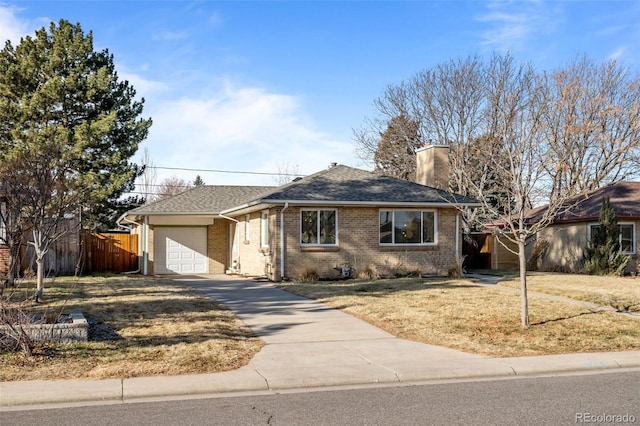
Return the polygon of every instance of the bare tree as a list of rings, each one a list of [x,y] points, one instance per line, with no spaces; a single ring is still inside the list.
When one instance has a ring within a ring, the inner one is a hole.
[[[157,171],[155,167],[155,164],[152,159],[149,151],[147,147],[145,147],[142,155],[140,161],[144,169],[143,173],[139,177],[139,188],[146,203],[153,201],[155,194],[155,187],[157,179]]]
[[[550,106],[544,118],[547,127],[544,138],[556,155],[558,161],[549,165],[548,174],[558,174],[557,180],[564,190],[575,194],[600,187],[605,184],[638,176],[638,158],[640,154],[640,75],[631,76],[628,70],[614,60],[598,64],[584,56],[576,59],[566,67],[545,76]]]
[[[418,74],[411,80],[389,87],[375,103],[379,116],[367,122],[372,128],[355,132],[359,155],[375,159],[375,148],[386,148],[379,137],[382,126],[401,116],[409,123],[417,123],[420,141],[450,145],[450,161],[449,190],[479,199],[483,213],[462,211],[467,225],[482,218],[492,228],[501,241],[515,244],[520,266],[521,298],[521,324],[529,327],[525,246],[537,233],[573,207],[568,200],[578,192],[638,175],[638,159],[640,151],[640,79],[613,61],[598,65],[584,58],[578,59],[565,68],[551,73],[537,73],[531,65],[520,65],[509,55],[495,55],[485,63],[474,57],[448,62]],[[531,207],[547,204],[532,220]]]
[[[278,162],[277,166],[278,170],[277,174],[273,178],[276,185],[280,186],[289,183],[294,179],[301,176],[299,172],[299,165],[295,163],[286,162],[282,163]]]
[[[452,60],[420,72],[412,78],[397,85],[390,85],[374,102],[378,115],[374,118],[367,119],[364,127],[354,131],[358,156],[365,161],[373,163],[376,169],[388,175],[414,180],[415,174],[415,148],[427,144],[450,145],[450,163],[449,190],[464,195],[474,195],[460,171],[478,168],[476,180],[481,182],[489,176],[488,163],[485,157],[490,158],[495,152],[480,145],[489,138],[484,119],[486,107],[486,69],[479,57],[470,56],[460,60]],[[476,219],[478,211],[473,209],[465,209],[462,213],[464,231],[469,231]],[[386,160],[382,167],[378,166],[380,159]],[[406,159],[410,154],[413,162]],[[406,173],[412,168],[413,174]]]
[[[160,183],[154,200],[156,201],[176,195],[185,191],[192,188],[194,186],[187,181],[174,175],[173,176],[166,178]]]

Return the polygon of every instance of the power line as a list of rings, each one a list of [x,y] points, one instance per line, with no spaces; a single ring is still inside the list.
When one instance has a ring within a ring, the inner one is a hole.
[[[227,170],[209,169],[186,168],[178,167],[151,166],[150,166],[146,166],[151,169],[174,170],[184,171],[205,172],[236,174],[266,175],[277,176],[305,176],[298,173],[282,173],[262,172],[240,171]]]

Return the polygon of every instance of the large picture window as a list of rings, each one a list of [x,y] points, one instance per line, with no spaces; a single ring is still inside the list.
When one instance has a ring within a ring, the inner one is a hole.
[[[317,210],[301,210],[301,232],[300,243],[303,245],[337,245],[337,214],[336,210],[325,210],[319,209]]]
[[[405,210],[380,210],[380,220],[379,243],[385,245],[432,245],[436,244],[436,238],[437,220],[435,211]]]
[[[619,231],[618,240],[622,249],[625,254],[634,254],[636,253],[634,241],[635,241],[635,225],[632,223],[619,223],[618,226]],[[589,234],[588,238],[590,242],[592,237],[598,231],[600,225],[594,224],[589,226]]]

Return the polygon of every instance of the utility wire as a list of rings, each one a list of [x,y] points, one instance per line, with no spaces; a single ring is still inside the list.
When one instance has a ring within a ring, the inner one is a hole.
[[[225,173],[232,174],[245,174],[260,175],[283,176],[303,176],[298,173],[284,173],[262,172],[238,171],[227,170],[209,169],[185,168],[177,167],[151,166],[146,166],[151,169],[174,170],[186,171],[203,172]]]

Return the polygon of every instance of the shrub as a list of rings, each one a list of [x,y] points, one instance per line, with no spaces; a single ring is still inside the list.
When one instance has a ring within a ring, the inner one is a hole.
[[[584,264],[583,267],[585,273],[595,275],[606,275],[613,274],[622,276],[626,267],[630,261],[630,257],[625,255],[619,241],[619,235],[620,231],[618,225],[615,212],[608,199],[605,199],[602,204],[597,232],[593,232],[590,240],[585,250]]]
[[[380,275],[374,266],[368,265],[363,269],[359,270],[357,274],[357,278],[361,279],[374,280],[379,279]]]
[[[466,272],[464,268],[464,262],[467,256],[457,256],[453,261],[451,265],[448,270],[447,275],[450,278],[461,278],[464,274]]]
[[[319,280],[319,276],[317,272],[314,268],[307,267],[300,273],[299,278],[298,276],[299,281],[306,282],[314,282]]]

